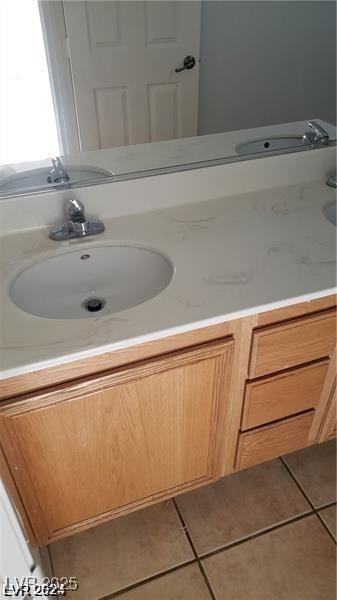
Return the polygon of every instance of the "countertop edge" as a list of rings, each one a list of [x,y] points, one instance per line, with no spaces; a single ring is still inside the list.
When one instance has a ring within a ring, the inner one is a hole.
[[[298,304],[312,301],[337,294],[337,286],[329,289],[319,291],[268,303],[260,306],[255,306],[221,315],[200,320],[146,334],[90,349],[76,352],[51,359],[0,371],[0,381],[4,381],[11,378],[35,372],[40,372],[50,368],[89,358],[116,351],[126,349],[133,346],[138,346],[145,343],[162,339],[223,323],[285,307]]]

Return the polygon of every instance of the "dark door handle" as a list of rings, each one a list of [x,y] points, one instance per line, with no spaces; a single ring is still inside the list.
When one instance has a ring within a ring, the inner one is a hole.
[[[175,69],[175,72],[178,73],[184,70],[190,70],[194,67],[196,62],[194,57],[189,55],[187,56],[186,56],[183,62],[183,66]]]

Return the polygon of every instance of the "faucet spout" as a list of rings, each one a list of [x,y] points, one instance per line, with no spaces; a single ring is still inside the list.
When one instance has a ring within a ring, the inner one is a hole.
[[[85,209],[83,203],[76,199],[70,199],[65,202],[65,209],[68,219],[65,223],[50,230],[49,236],[52,240],[61,241],[79,237],[85,237],[98,234],[104,232],[105,228],[104,223],[98,220],[90,220],[85,217]]]
[[[65,206],[66,213],[69,218],[72,222],[78,222],[85,221],[85,209],[83,203],[76,199],[71,199],[66,201]]]

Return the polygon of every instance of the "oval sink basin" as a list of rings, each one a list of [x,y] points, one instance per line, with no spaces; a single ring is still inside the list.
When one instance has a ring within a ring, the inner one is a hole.
[[[236,149],[237,154],[241,155],[255,153],[263,153],[285,149],[296,147],[310,146],[310,142],[306,140],[299,136],[280,136],[278,137],[273,137],[250,141],[239,145]]]
[[[331,222],[332,224],[336,226],[336,222],[337,220],[336,216],[337,210],[337,204],[334,200],[323,207],[322,211],[327,220]]]
[[[167,258],[154,251],[138,247],[117,246],[90,247],[57,256],[36,264],[22,272],[11,285],[9,295],[15,305],[24,311],[33,315],[53,319],[70,319],[87,318],[122,311],[147,301],[160,293],[170,282],[174,273],[174,268]]]
[[[20,172],[0,180],[0,192],[3,192],[42,186],[51,187],[57,185],[63,186],[68,184],[49,183],[47,179],[50,173],[52,167],[49,166]],[[114,175],[114,173],[102,168],[83,165],[73,166],[69,165],[65,165],[66,171],[70,177],[69,184],[77,182],[105,177]]]

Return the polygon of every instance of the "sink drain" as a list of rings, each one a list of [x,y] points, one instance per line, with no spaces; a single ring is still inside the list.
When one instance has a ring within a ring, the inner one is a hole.
[[[102,310],[105,305],[105,300],[100,298],[99,298],[94,297],[86,299],[83,303],[83,307],[89,312],[97,312],[101,310]]]

